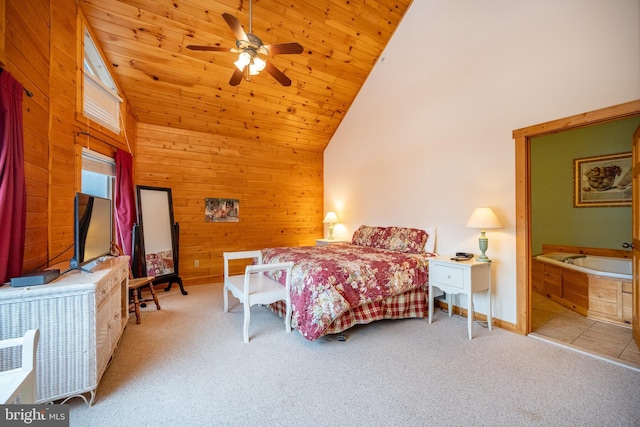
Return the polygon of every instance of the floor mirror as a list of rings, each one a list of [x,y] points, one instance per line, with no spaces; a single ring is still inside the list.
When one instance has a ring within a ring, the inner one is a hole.
[[[138,223],[134,230],[134,257],[138,262],[138,269],[143,276],[155,276],[154,284],[169,283],[165,290],[170,290],[173,283],[177,283],[183,295],[187,295],[178,271],[179,261],[179,225],[174,222],[171,188],[143,186],[136,186],[138,215]]]

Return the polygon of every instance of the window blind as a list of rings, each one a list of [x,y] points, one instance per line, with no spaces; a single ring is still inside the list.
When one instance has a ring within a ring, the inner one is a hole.
[[[88,171],[104,175],[115,176],[115,160],[109,157],[85,148],[83,148],[82,157],[82,169]]]
[[[118,134],[120,133],[120,105],[123,100],[112,91],[105,87],[97,80],[92,76],[84,71],[84,79],[83,114],[103,126]]]

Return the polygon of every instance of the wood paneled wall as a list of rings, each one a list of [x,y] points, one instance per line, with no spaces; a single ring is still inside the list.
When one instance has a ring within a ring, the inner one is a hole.
[[[126,108],[126,139],[89,122],[80,114],[76,98],[79,81],[79,29],[78,8],[75,0],[6,0],[5,67],[35,95],[24,100],[25,155],[28,207],[26,251],[23,265],[24,272],[31,272],[53,258],[52,264],[65,269],[72,255],[73,233],[73,197],[80,188],[82,146],[111,156],[117,148],[133,151],[136,184],[172,187],[175,218],[181,227],[180,248],[180,273],[186,285],[222,279],[222,251],[288,245],[313,245],[323,234],[323,155],[321,151],[300,149],[270,143],[220,137],[212,134],[178,130],[167,127],[138,123],[131,109]],[[236,198],[240,200],[240,223],[204,223],[204,198]],[[88,138],[78,132],[88,132],[98,138]],[[194,268],[196,258],[201,266]]]
[[[313,245],[323,234],[323,155],[321,151],[299,149],[263,142],[233,139],[209,134],[138,123],[137,154],[135,160],[136,184],[172,188],[175,221],[180,224],[180,274],[186,284],[220,281],[223,273],[222,252],[230,250],[245,250],[276,246]],[[239,198],[239,223],[208,223],[204,221],[205,198]],[[194,266],[194,260],[199,260],[199,267]]]
[[[77,112],[79,108],[76,103],[78,62],[78,8],[75,0],[34,0],[27,2],[19,0],[5,0],[5,28],[4,68],[35,95],[23,98],[24,145],[27,194],[27,215],[25,253],[23,261],[23,273],[46,267],[48,259],[54,261],[50,264],[66,268],[72,255],[73,235],[73,197],[80,188],[81,159],[81,146],[88,146],[104,154],[113,155],[117,147],[128,150],[124,135],[118,136],[96,126],[92,126]],[[133,150],[135,146],[136,118],[127,110],[127,132]],[[108,143],[78,137],[79,131],[88,131]]]
[[[27,199],[26,242],[23,264],[25,271],[30,271],[47,260],[48,226],[48,191],[49,159],[48,136],[49,106],[49,29],[50,25],[49,12],[49,0],[37,0],[26,2],[15,0],[3,1],[5,9],[4,38],[4,70],[9,73],[35,96],[31,97],[24,95],[23,100],[24,146]]]
[[[59,259],[67,261],[73,254],[73,200],[76,192],[81,189],[81,156],[82,146],[113,157],[118,147],[129,152],[128,146],[135,150],[135,118],[130,112],[126,116],[126,124],[127,134],[130,144],[125,140],[125,135],[117,135],[88,120],[82,116],[77,94],[78,85],[81,84],[81,69],[82,65],[80,56],[82,33],[79,29],[81,25],[75,0],[51,0],[51,68],[50,79],[51,85],[49,145],[50,149],[50,226],[49,243],[50,257],[62,254]],[[96,138],[79,135],[81,131],[89,133]]]
[[[51,90],[50,155],[51,168],[50,175],[50,212],[51,216],[49,242],[50,252],[53,256],[63,253],[59,260],[68,260],[73,254],[72,248],[73,240],[73,200],[75,193],[79,189],[81,166],[76,159],[76,134],[79,128],[75,117],[76,89],[78,82],[76,77],[77,63],[77,16],[76,7],[71,0],[51,1],[52,26],[51,31]]]
[[[6,11],[5,4],[5,0],[0,0],[0,66],[3,66],[6,60],[5,49],[5,9]]]

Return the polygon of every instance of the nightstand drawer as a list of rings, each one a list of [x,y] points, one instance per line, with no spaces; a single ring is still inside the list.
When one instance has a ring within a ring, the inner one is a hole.
[[[431,277],[435,286],[439,284],[445,285],[445,286],[463,289],[465,288],[464,283],[464,273],[463,269],[454,267],[447,266],[436,264],[434,264],[431,273]]]

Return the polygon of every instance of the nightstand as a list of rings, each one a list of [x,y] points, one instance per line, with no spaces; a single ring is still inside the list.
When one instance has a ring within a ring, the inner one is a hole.
[[[486,291],[488,298],[487,321],[489,330],[492,330],[491,303],[491,262],[478,262],[473,259],[466,261],[452,261],[450,256],[429,258],[429,324],[432,324],[434,298],[433,297],[433,286],[445,292],[450,318],[452,314],[451,294],[466,294],[468,303],[467,311],[468,321],[468,331],[469,339],[472,339],[473,320],[474,316],[473,307],[473,293],[477,292]]]
[[[344,240],[330,239],[316,239],[316,244],[317,246],[322,245],[333,244],[340,243],[344,243],[348,242]]]

